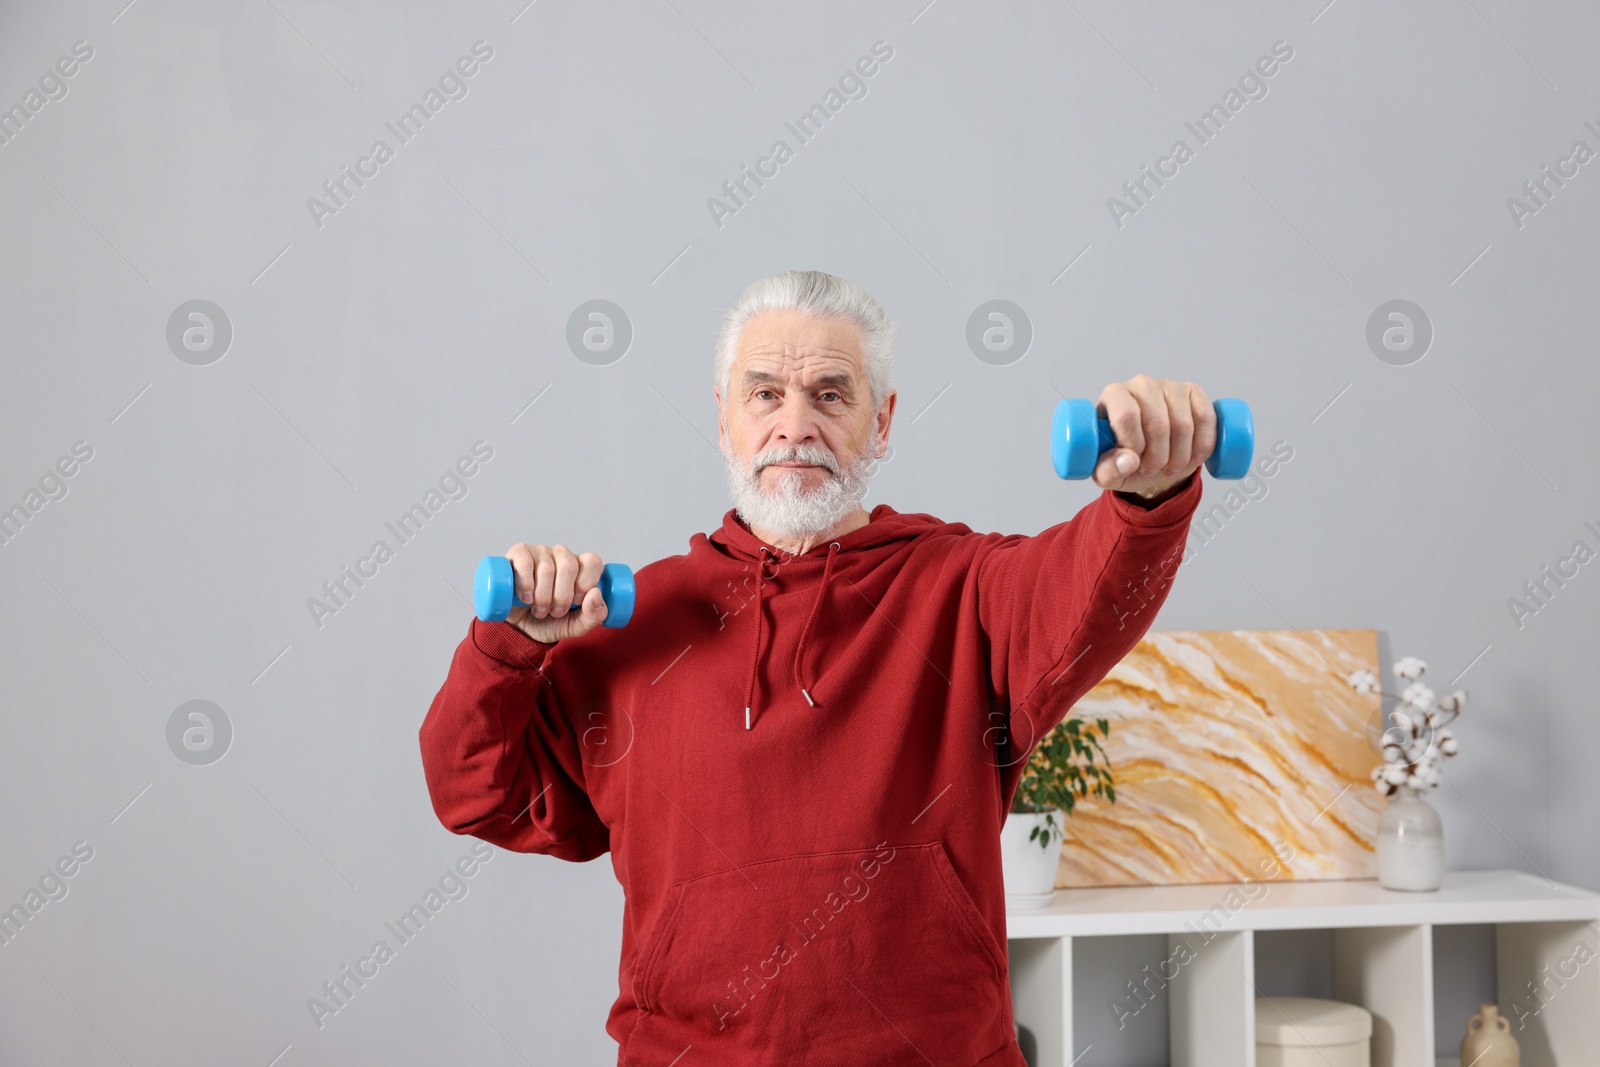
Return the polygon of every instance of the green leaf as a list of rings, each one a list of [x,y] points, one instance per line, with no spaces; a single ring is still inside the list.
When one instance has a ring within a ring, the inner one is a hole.
[[[1028,755],[1011,807],[1015,812],[1040,812],[1050,807],[1058,808],[1064,819],[1072,814],[1078,801],[1090,795],[1104,796],[1108,802],[1114,802],[1113,773],[1100,739],[1109,735],[1109,722],[1104,718],[1091,721],[1069,717],[1043,738]],[[1047,822],[1057,834],[1062,833],[1052,816]]]

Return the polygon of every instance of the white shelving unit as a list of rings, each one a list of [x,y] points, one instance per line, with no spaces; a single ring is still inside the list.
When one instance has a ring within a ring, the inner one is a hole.
[[[1165,1000],[1165,1060],[1170,1067],[1254,1067],[1257,933],[1269,931],[1326,931],[1332,943],[1330,986],[1333,998],[1362,1005],[1374,1013],[1373,1067],[1428,1067],[1454,1063],[1455,1048],[1435,1049],[1433,933],[1436,927],[1472,924],[1493,926],[1497,1001],[1521,1045],[1522,1067],[1600,1067],[1600,895],[1513,870],[1447,873],[1441,889],[1427,894],[1384,890],[1373,879],[1059,890],[1048,908],[1007,913],[1015,1017],[1031,1037],[1033,1067],[1152,1067],[1151,1062],[1102,1039],[1098,1050],[1086,1035],[1106,1031],[1109,1019],[1126,1022],[1117,1006]],[[1163,936],[1166,950],[1155,968],[1130,966],[1125,947],[1160,947]],[[1074,1005],[1105,1004],[1101,1019],[1075,1018]]]

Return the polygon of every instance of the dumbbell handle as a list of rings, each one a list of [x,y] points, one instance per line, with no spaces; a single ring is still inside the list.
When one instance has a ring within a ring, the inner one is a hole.
[[[1094,402],[1079,398],[1061,400],[1057,405],[1052,425],[1052,459],[1057,473],[1061,478],[1080,479],[1091,477],[1101,454],[1117,446],[1116,435],[1108,419],[1097,416]],[[1254,429],[1250,408],[1244,400],[1225,398],[1212,402],[1217,418],[1217,439],[1215,448],[1204,465],[1215,478],[1236,479],[1248,474],[1253,454]],[[1094,437],[1088,437],[1091,417]]]
[[[486,622],[504,621],[514,607],[527,607],[515,598],[515,575],[509,559],[503,556],[484,556],[480,562],[474,580],[474,608],[479,619]],[[628,623],[633,612],[635,593],[633,573],[627,565],[612,563],[604,565],[598,585],[608,613],[602,625],[608,628],[620,628]],[[573,609],[579,608],[581,604],[572,604]]]

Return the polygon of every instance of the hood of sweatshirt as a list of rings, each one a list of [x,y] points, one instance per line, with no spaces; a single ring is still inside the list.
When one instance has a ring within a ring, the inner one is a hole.
[[[744,728],[753,730],[760,707],[758,676],[770,636],[765,621],[765,597],[782,575],[806,583],[820,564],[821,571],[787,671],[789,681],[811,708],[818,704],[807,684],[806,661],[808,642],[824,618],[838,577],[849,590],[889,550],[932,532],[965,533],[969,528],[920,513],[900,513],[882,503],[869,512],[868,523],[796,556],[760,540],[742,521],[734,508],[725,513],[721,527],[707,536],[696,536],[691,542],[691,558],[698,552],[715,551],[741,567],[743,579],[740,588],[752,594],[755,624],[751,629],[742,711]]]

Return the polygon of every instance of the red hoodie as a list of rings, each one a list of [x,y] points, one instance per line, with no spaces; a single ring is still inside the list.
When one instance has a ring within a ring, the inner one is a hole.
[[[445,827],[511,849],[584,862],[608,852],[626,896],[618,997],[605,1024],[629,1067],[779,1064],[1025,1067],[1013,1033],[998,835],[1028,752],[1146,633],[1170,586],[1201,491],[1198,473],[1177,495],[1148,511],[1106,490],[1074,517],[1033,536],[974,533],[965,525],[876,505],[867,524],[797,557],[763,544],[729,510],[716,533],[691,537],[689,550],[638,570],[636,612],[628,625],[553,644],[538,643],[507,623],[472,621],[420,729],[422,759],[434,809]]]

